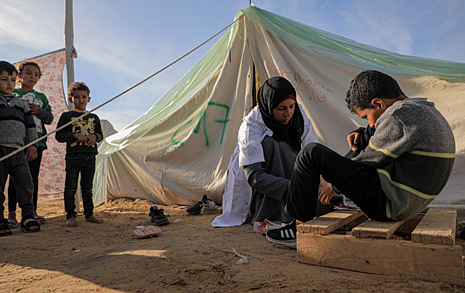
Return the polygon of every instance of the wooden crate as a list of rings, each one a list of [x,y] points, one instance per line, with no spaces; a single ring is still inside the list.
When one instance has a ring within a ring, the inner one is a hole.
[[[297,241],[298,261],[309,264],[369,273],[392,275],[406,275],[432,281],[441,281],[454,284],[465,285],[461,245],[455,245],[455,239],[457,231],[457,211],[448,209],[430,209],[427,213],[405,222],[378,222],[370,220],[360,211],[335,211],[301,225],[297,226]],[[397,232],[412,238],[404,241],[404,238],[392,235]],[[346,228],[344,232],[341,228]]]

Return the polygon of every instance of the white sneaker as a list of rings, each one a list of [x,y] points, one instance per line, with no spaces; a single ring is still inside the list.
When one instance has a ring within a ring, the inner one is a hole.
[[[212,200],[208,199],[207,202],[208,203],[204,203],[201,211],[201,214],[205,215],[206,214],[210,214],[221,213],[222,211],[222,207],[217,206]]]

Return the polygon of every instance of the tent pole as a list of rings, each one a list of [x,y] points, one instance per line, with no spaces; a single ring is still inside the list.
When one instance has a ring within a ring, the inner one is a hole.
[[[74,81],[74,61],[73,59],[75,55],[74,48],[74,42],[73,19],[73,0],[65,0],[65,45],[66,53],[67,85],[67,89]],[[78,184],[78,188],[75,195],[75,210],[78,214],[80,211],[80,198],[81,200],[80,184]],[[68,101],[68,108],[70,109],[74,108],[74,105]],[[67,90],[64,91],[67,92]]]
[[[73,20],[73,0],[65,0],[65,39],[66,57],[67,79],[67,88],[74,82],[74,63],[73,56],[74,46],[73,41],[74,43]],[[70,108],[74,105],[69,105]]]

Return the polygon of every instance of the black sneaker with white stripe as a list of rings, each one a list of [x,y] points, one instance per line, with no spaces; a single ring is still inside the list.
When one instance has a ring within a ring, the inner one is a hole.
[[[295,221],[294,221],[282,227],[278,228],[274,228],[267,231],[266,236],[267,240],[270,242],[286,246],[290,248],[297,249],[296,238],[296,226]]]

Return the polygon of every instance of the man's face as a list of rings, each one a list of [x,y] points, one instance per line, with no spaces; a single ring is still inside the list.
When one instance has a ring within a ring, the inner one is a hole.
[[[11,94],[15,88],[16,80],[17,76],[16,72],[11,75],[10,75],[5,71],[4,71],[0,73],[0,93],[5,96],[11,96]]]
[[[75,108],[76,108],[81,111],[85,111],[86,109],[87,104],[90,100],[90,97],[88,97],[87,91],[79,90],[74,90],[72,93],[72,97],[69,97],[69,101],[74,104]]]
[[[356,110],[356,114],[363,119],[366,119],[371,127],[375,127],[375,124],[379,117],[386,111],[381,108],[376,107],[374,108],[368,108],[361,110]]]

